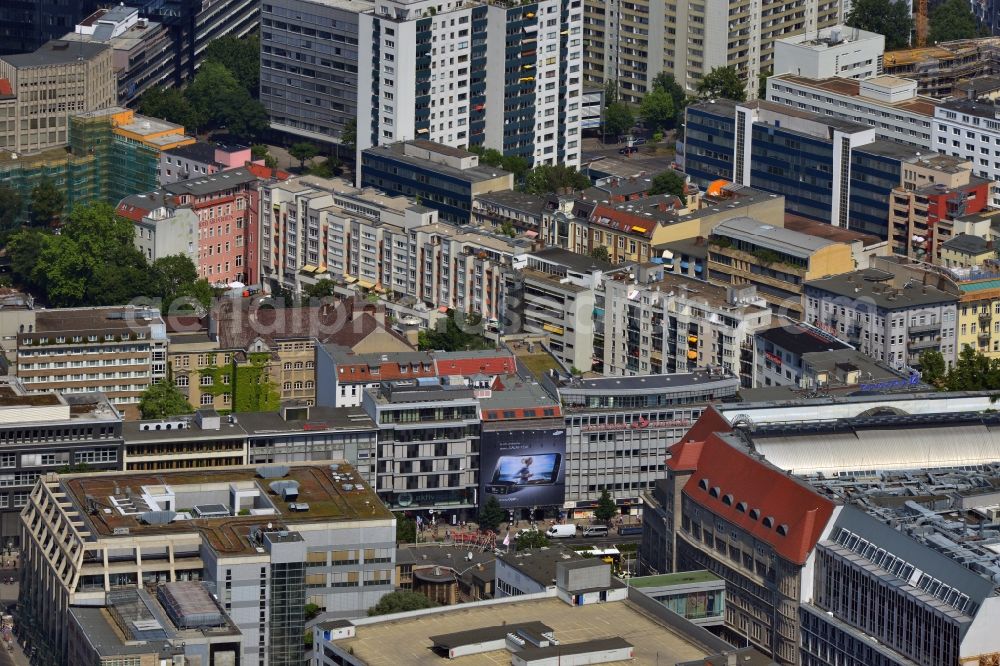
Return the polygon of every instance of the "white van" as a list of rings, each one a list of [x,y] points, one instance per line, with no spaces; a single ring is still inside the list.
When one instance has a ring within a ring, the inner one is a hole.
[[[544,534],[549,538],[570,538],[576,536],[576,526],[572,524],[558,524],[556,525],[552,525]]]
[[[582,527],[582,537],[600,537],[607,536],[609,533],[608,527],[604,525],[590,525]]]

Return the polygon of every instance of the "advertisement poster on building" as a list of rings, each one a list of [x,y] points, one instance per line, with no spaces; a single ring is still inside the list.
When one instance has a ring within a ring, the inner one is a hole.
[[[496,497],[504,508],[525,508],[562,505],[564,500],[566,438],[564,429],[560,428],[493,431],[483,431],[480,441],[481,488],[483,502],[491,495]]]

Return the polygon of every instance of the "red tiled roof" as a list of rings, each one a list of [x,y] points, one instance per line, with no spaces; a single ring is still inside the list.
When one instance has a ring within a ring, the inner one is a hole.
[[[703,439],[686,438],[671,448],[670,469],[693,472],[683,488],[684,494],[692,501],[757,538],[771,545],[783,558],[800,565],[804,564],[833,513],[834,503],[815,492],[812,488],[779,469],[753,457],[729,444],[713,432]],[[701,431],[716,419],[710,409],[692,429]]]
[[[278,169],[272,169],[264,165],[247,162],[245,168],[251,173],[261,179],[275,179],[283,181],[291,177],[291,173]]]
[[[117,208],[116,213],[120,216],[135,222],[140,222],[146,214],[148,214],[151,210],[131,205],[120,203]]]
[[[448,358],[446,353],[436,359],[438,374],[442,376],[451,375],[471,376],[479,373],[487,375],[510,375],[516,373],[516,363],[513,356],[508,352],[497,352],[496,357],[486,357],[462,359]]]
[[[6,97],[13,96],[13,90],[11,84],[9,80],[5,78],[0,78],[0,97]]]

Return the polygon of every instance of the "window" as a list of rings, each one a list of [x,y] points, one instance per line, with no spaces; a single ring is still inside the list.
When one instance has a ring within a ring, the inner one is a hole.
[[[200,396],[200,405],[205,406],[209,406],[213,405],[213,395],[206,393]]]
[[[200,386],[210,386],[214,385],[214,380],[213,376],[209,375],[202,375],[200,379]]]
[[[292,383],[290,382],[284,382],[283,386],[283,390],[291,390],[292,388]]]
[[[189,387],[189,379],[187,375],[178,375],[175,380],[175,385],[178,387]]]

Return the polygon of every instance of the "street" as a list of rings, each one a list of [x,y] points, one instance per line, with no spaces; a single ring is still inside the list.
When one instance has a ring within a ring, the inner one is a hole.
[[[9,644],[4,641],[0,641],[0,666],[29,666],[30,662],[16,638]],[[17,582],[12,584],[0,583],[0,609],[12,607],[17,603],[19,586]],[[18,572],[11,568],[0,568],[0,582],[12,577],[16,582],[18,579]],[[8,645],[13,646],[11,650],[6,649]],[[15,614],[15,628],[17,625],[17,618]]]

